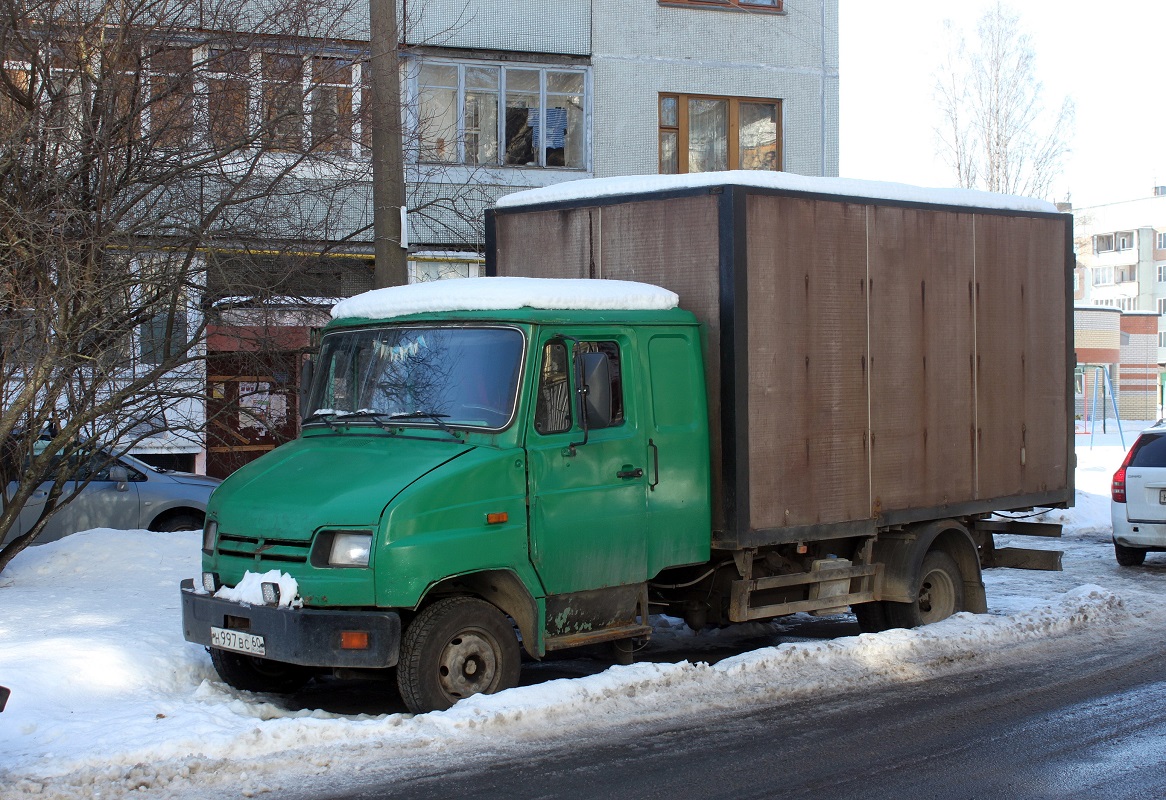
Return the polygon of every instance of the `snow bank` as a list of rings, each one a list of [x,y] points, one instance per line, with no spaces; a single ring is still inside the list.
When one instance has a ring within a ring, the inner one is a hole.
[[[927,188],[897,183],[827,177],[811,177],[784,172],[735,170],[720,172],[693,173],[681,175],[647,175],[575,180],[517,192],[501,197],[496,204],[498,208],[513,208],[529,205],[562,202],[576,202],[615,196],[725,185],[734,185],[820,194],[920,203],[1030,212],[1053,213],[1057,211],[1054,204],[1038,199],[956,188]]]
[[[504,310],[524,308],[563,310],[659,310],[676,308],[679,297],[673,292],[649,284],[627,281],[575,279],[544,279],[509,277],[459,278],[372,290],[340,302],[332,310],[332,318],[389,318],[418,313],[455,311]]]

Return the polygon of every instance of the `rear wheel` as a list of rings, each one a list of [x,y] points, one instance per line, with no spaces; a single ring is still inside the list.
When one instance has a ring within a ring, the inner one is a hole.
[[[1143,549],[1126,547],[1114,542],[1115,555],[1117,563],[1121,566],[1139,566],[1143,564],[1147,555],[1147,551]]]
[[[409,626],[402,641],[397,671],[399,689],[406,706],[415,713],[447,709],[460,699],[481,693],[495,693],[517,685],[520,672],[521,656],[517,638],[510,622],[496,607],[480,599],[469,597],[455,597],[439,600],[421,611]]]
[[[313,670],[301,666],[210,648],[209,652],[213,666],[223,681],[234,688],[246,691],[280,693],[293,692],[303,687],[312,677]]]
[[[884,604],[888,621],[892,627],[912,628],[940,621],[963,609],[963,584],[961,572],[955,560],[944,551],[934,550],[926,555],[922,563],[915,601],[910,603],[888,602]]]

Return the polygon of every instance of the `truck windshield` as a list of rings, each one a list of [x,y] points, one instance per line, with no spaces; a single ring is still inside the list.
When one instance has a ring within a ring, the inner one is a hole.
[[[521,331],[511,328],[432,327],[404,327],[340,331],[324,336],[304,423],[333,423],[337,421],[496,428],[506,427],[513,414],[517,396],[524,341]]]

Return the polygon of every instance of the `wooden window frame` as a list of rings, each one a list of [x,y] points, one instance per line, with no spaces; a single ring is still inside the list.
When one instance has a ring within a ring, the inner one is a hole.
[[[740,103],[772,104],[776,105],[776,126],[777,130],[776,153],[776,171],[784,171],[783,101],[777,98],[741,97],[690,93],[660,92],[657,99],[658,132],[657,139],[658,148],[665,132],[675,132],[677,136],[677,174],[688,174],[688,99],[722,100],[728,102],[728,121],[726,149],[726,159],[729,170],[738,170],[740,161]],[[661,102],[666,98],[674,98],[677,102],[678,121],[676,126],[665,126],[660,118]],[[659,168],[659,152],[656,160]]]
[[[773,14],[784,14],[784,0],[774,0],[774,5],[767,5],[747,0],[658,0],[658,5],[704,8]]]

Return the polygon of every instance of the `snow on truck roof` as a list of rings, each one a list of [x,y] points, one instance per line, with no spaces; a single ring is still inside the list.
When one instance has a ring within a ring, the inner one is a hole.
[[[676,175],[647,175],[575,180],[517,192],[501,197],[496,203],[497,208],[510,208],[547,203],[574,202],[598,198],[726,185],[732,185],[894,201],[1029,212],[1057,213],[1055,205],[1044,200],[966,189],[921,187],[897,183],[827,177],[812,177],[783,172],[747,170],[736,170]]]
[[[357,318],[390,318],[419,313],[462,311],[487,311],[526,308],[554,310],[664,310],[677,307],[679,297],[674,292],[649,284],[628,281],[589,279],[550,279],[511,277],[486,277],[449,279],[373,290],[341,301],[332,310],[332,319]]]

